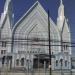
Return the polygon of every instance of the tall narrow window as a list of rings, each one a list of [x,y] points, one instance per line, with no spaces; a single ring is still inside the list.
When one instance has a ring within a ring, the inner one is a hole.
[[[67,66],[67,59],[65,62],[65,66]]]
[[[6,54],[6,50],[1,50],[1,54]]]
[[[68,49],[68,45],[66,44],[63,45],[63,50],[67,50]]]
[[[16,65],[19,66],[19,59],[16,60]]]
[[[6,47],[6,41],[2,41],[2,47]]]
[[[24,58],[22,58],[21,61],[21,66],[24,66]]]
[[[3,50],[1,50],[1,54],[3,54]]]
[[[68,45],[65,45],[65,49],[67,50],[68,49]]]
[[[58,60],[56,60],[56,66],[58,66]]]

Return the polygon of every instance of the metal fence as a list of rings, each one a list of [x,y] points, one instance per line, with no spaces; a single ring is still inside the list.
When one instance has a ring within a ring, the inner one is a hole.
[[[19,68],[12,68],[11,70],[7,67],[3,67],[5,68],[1,68],[0,71],[0,75],[51,75],[49,73],[49,69],[41,69],[43,68],[38,69],[34,69],[30,71],[31,70],[27,70],[23,67]],[[52,70],[52,75],[75,75],[75,71],[73,70],[74,71],[70,70],[61,70],[63,71],[59,70]]]

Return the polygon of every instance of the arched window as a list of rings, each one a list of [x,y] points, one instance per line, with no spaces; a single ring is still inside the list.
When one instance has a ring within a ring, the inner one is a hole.
[[[52,51],[52,56],[54,54]]]
[[[63,66],[63,59],[60,59],[61,66]]]
[[[21,66],[24,66],[24,58],[21,58]]]
[[[7,42],[6,41],[2,41],[2,47],[6,47]]]
[[[16,65],[19,66],[19,59],[16,60]]]
[[[63,50],[68,50],[68,45],[66,44],[63,45]]]
[[[58,66],[58,60],[56,60],[56,66]]]
[[[1,50],[1,54],[6,54],[6,50]]]
[[[67,59],[65,62],[65,66],[67,66]]]

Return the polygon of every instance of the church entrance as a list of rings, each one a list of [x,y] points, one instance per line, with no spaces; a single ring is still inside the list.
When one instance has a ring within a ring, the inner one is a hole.
[[[39,60],[36,58],[34,59],[33,68],[43,68],[44,64],[44,60],[43,59],[39,59]]]
[[[48,68],[49,64],[49,60],[47,59],[38,58],[34,58],[33,63],[33,68],[39,69],[37,68],[41,69]]]

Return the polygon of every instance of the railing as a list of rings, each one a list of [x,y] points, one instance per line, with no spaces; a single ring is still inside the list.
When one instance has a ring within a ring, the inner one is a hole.
[[[12,68],[10,71],[10,69],[6,67],[7,68],[2,69],[4,68],[0,69],[0,75],[49,75],[49,69],[43,70],[45,69],[40,68],[38,72],[38,69],[34,69],[31,71],[26,71],[24,67],[16,68]],[[63,70],[63,75],[75,75],[75,71],[67,70]],[[52,75],[61,75],[61,70],[52,70]]]

